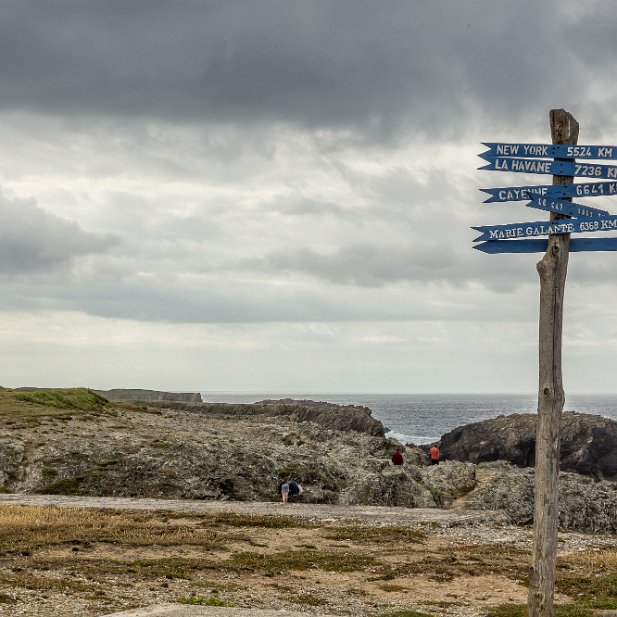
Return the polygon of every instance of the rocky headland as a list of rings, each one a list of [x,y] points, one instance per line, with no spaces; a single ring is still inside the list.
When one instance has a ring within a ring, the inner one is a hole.
[[[20,392],[0,389],[0,491],[4,492],[206,500],[277,501],[277,483],[290,477],[305,488],[300,498],[304,503],[348,505],[371,505],[503,511],[512,523],[527,524],[531,521],[533,501],[533,468],[518,466],[522,461],[472,460],[474,449],[462,454],[453,448],[456,441],[445,435],[440,446],[448,460],[436,466],[427,466],[424,449],[387,439],[382,426],[367,408],[303,401],[265,401],[251,405],[229,405],[178,400],[114,401],[86,389]],[[582,473],[563,472],[561,484],[560,522],[563,529],[617,533],[617,485]],[[405,466],[392,467],[389,457],[396,446],[404,447]]]
[[[161,391],[138,389],[113,389],[109,390],[93,390],[110,401],[133,401],[144,402],[167,401],[173,401],[202,403],[201,393],[173,393]]]
[[[535,463],[535,451],[537,414],[513,414],[459,427],[441,437],[441,448],[450,460],[471,462],[476,464],[501,460],[510,462],[520,467],[533,467]],[[570,411],[563,413],[561,424],[560,466],[562,470],[591,476],[598,479],[617,480],[617,422],[599,415],[583,414]]]

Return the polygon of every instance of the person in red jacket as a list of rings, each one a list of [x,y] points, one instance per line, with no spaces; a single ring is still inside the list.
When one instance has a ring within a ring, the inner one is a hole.
[[[397,449],[392,455],[391,459],[393,465],[403,465],[404,461],[403,456],[399,449]]]
[[[437,445],[438,444],[433,444],[429,450],[429,454],[430,462],[431,465],[438,464],[440,460],[440,451]]]

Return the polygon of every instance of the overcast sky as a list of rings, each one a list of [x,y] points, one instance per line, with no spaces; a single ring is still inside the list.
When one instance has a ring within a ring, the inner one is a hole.
[[[549,142],[548,110],[566,108],[580,121],[579,143],[617,145],[617,12],[611,0],[387,0],[156,0],[0,1],[0,385],[135,387],[171,390],[313,392],[535,392],[537,388],[537,322],[539,287],[535,266],[541,255],[488,255],[472,250],[473,226],[547,219],[547,215],[518,203],[484,204],[479,188],[550,183],[550,177],[478,170],[482,141]],[[566,292],[563,360],[565,393],[614,392],[617,354],[617,253],[572,254]],[[578,201],[617,212],[617,199]]]

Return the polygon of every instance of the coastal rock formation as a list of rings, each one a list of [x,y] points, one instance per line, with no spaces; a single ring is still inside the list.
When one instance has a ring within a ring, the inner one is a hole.
[[[339,405],[323,402],[304,400],[281,399],[279,400],[266,400],[252,404],[204,403],[198,405],[164,401],[152,401],[149,406],[164,409],[172,409],[219,416],[249,417],[259,415],[274,417],[281,416],[286,416],[297,422],[311,422],[329,429],[346,432],[353,431],[384,438],[385,432],[383,424],[374,418],[370,409],[366,407],[351,405]]]
[[[304,400],[281,399],[279,400],[265,400],[260,403],[270,409],[274,406],[278,413],[290,414],[296,422],[313,422],[330,429],[346,432],[355,431],[378,437],[384,437],[385,431],[383,424],[372,417],[372,412],[368,407],[353,405],[338,405],[329,403]]]
[[[293,402],[258,404],[251,413],[243,406],[224,406],[225,412],[204,412],[203,404],[171,402],[167,404],[110,403],[91,391],[18,392],[0,389],[0,491],[214,500],[265,501],[280,500],[276,489],[282,480],[293,479],[305,488],[299,501],[318,503],[503,510],[514,523],[528,524],[531,520],[533,469],[521,469],[506,463],[476,464],[448,461],[430,467],[411,464],[422,459],[422,451],[385,438],[354,430],[342,431],[324,426],[315,421],[298,421]],[[561,524],[566,529],[617,531],[617,491],[614,484],[575,474],[562,474]],[[389,459],[395,447],[402,447],[406,463],[401,467],[392,466]],[[319,412],[312,417],[318,421],[330,416]],[[340,407],[337,413],[346,414],[347,407]],[[312,408],[301,401],[300,409]]]
[[[476,488],[465,497],[464,505],[470,509],[504,510],[514,524],[529,525],[533,523],[534,497],[534,473],[532,468],[520,468],[505,462],[483,463],[477,467],[478,481]],[[574,473],[561,473],[559,492],[559,528],[579,531],[617,533],[617,484],[605,481],[594,481],[587,477]]]
[[[385,465],[380,471],[370,472],[358,478],[347,486],[341,493],[339,502],[347,505],[368,504],[382,504],[390,506],[419,507],[426,508],[437,507],[437,502],[429,489],[422,484],[422,479],[418,468],[410,466],[406,467],[392,467]]]
[[[140,402],[167,401],[175,401],[197,403],[202,403],[201,393],[173,393],[161,391],[138,389],[112,389],[110,390],[95,390],[95,392],[111,401],[127,401]]]
[[[423,484],[432,494],[437,506],[445,508],[451,507],[456,500],[466,495],[477,486],[476,466],[468,463],[445,462],[441,464],[424,467],[419,467],[420,477]]]
[[[520,467],[532,467],[535,462],[535,442],[537,419],[537,414],[513,414],[459,427],[442,436],[440,443],[442,453],[447,459],[477,463],[501,460],[508,461]],[[617,480],[617,422],[601,416],[571,412],[565,412],[562,416],[560,462],[562,470],[591,476],[598,479]]]

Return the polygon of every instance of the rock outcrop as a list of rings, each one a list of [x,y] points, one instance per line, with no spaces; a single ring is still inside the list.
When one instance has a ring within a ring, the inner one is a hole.
[[[207,403],[198,404],[187,404],[165,401],[153,401],[149,404],[153,407],[172,409],[200,413],[207,415],[232,416],[239,418],[260,415],[273,417],[286,416],[297,422],[311,422],[328,429],[346,432],[353,431],[377,437],[385,437],[385,428],[381,422],[372,417],[370,408],[352,405],[338,405],[329,403],[304,400],[280,399],[282,400],[266,400],[252,404]]]
[[[510,462],[520,467],[533,467],[535,462],[535,447],[537,414],[513,414],[459,427],[442,436],[440,443],[442,456],[450,460],[478,463],[502,460]],[[591,476],[597,479],[617,480],[617,422],[601,416],[571,412],[565,412],[562,416],[560,462],[562,470]]]
[[[320,404],[266,402],[253,406],[253,412],[228,405],[220,412],[204,412],[203,404],[174,402],[150,404],[110,403],[88,390],[27,393],[0,392],[0,491],[190,499],[257,501],[278,500],[277,488],[280,481],[291,478],[305,487],[300,501],[319,503],[504,510],[513,523],[527,524],[531,521],[533,502],[533,471],[504,463],[479,464],[451,461],[428,467],[411,463],[423,459],[420,449],[404,446],[405,466],[391,466],[390,457],[398,442],[355,430],[337,430],[313,421],[336,415],[336,409],[320,410]],[[560,514],[563,529],[617,532],[617,485],[576,474],[562,474]],[[296,407],[317,410],[310,421],[297,419],[305,413],[291,410]],[[339,414],[347,413],[347,407],[337,409]]]
[[[605,481],[595,481],[579,474],[562,472],[560,476],[559,497],[559,528],[589,532],[617,533],[617,484]],[[465,506],[472,509],[504,510],[514,524],[529,525],[533,523],[534,498],[534,471],[530,468],[519,468],[506,462],[482,463],[476,469],[479,480],[475,489],[465,497]]]

